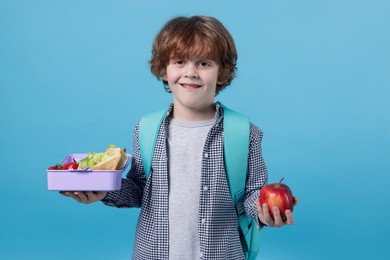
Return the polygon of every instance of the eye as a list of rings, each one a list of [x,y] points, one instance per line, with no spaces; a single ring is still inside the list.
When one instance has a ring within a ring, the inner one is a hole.
[[[180,59],[174,59],[176,60],[172,60],[171,63],[173,64],[180,65],[184,64],[184,61]]]
[[[199,67],[207,67],[211,66],[211,63],[207,61],[200,61],[198,64]]]

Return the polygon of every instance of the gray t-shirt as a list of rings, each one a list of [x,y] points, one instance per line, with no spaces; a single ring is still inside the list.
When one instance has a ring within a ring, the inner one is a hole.
[[[200,251],[198,231],[198,219],[200,188],[202,154],[205,141],[208,133],[216,119],[202,121],[186,122],[171,119],[169,125],[168,138],[169,172],[169,260],[200,259]]]

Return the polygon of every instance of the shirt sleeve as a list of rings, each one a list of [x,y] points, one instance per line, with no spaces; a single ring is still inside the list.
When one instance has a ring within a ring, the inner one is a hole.
[[[140,207],[141,205],[144,187],[145,185],[146,179],[143,168],[142,160],[141,160],[139,144],[138,139],[138,134],[139,124],[137,124],[134,130],[133,145],[133,152],[131,162],[131,166],[129,171],[126,176],[126,178],[122,178],[121,186],[120,190],[108,192],[107,196],[101,201],[106,205],[121,208],[136,207]]]
[[[245,210],[247,215],[255,220],[256,220],[257,226],[260,230],[264,225],[258,218],[258,213],[256,205],[256,201],[259,197],[261,188],[268,183],[268,175],[267,170],[262,154],[261,141],[262,143],[263,134],[261,130],[255,126],[256,125],[251,124],[250,129],[250,141],[249,145],[248,166],[248,175],[246,185],[246,190],[245,194],[244,203]]]

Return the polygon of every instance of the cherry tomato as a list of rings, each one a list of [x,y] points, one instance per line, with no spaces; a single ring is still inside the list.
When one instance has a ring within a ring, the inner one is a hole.
[[[78,168],[78,164],[75,162],[70,162],[66,164],[65,164],[63,168],[61,169],[63,170],[67,170],[71,169],[76,170]]]
[[[62,166],[64,165],[58,164],[51,166],[47,169],[50,170],[60,170],[64,167]]]

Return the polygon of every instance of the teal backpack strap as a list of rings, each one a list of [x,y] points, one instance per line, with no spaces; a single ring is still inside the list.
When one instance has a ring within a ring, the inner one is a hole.
[[[230,109],[221,104],[223,108],[224,112],[224,152],[225,166],[231,197],[236,207],[236,209],[239,219],[239,229],[241,238],[241,242],[245,253],[245,258],[249,260],[256,259],[259,250],[260,230],[257,229],[255,221],[247,216],[244,209],[243,200],[245,193],[246,180],[247,174],[249,146],[250,122],[248,117]]]
[[[225,167],[227,174],[227,178],[232,199],[235,205],[242,201],[245,191],[248,156],[249,144],[249,129],[250,127],[249,118],[241,114],[222,105],[224,113],[224,149]]]
[[[145,173],[146,179],[148,179],[150,173],[151,165],[152,160],[157,139],[160,127],[165,116],[167,112],[167,109],[162,109],[157,111],[147,114],[140,119],[139,126],[139,139],[140,151]]]

